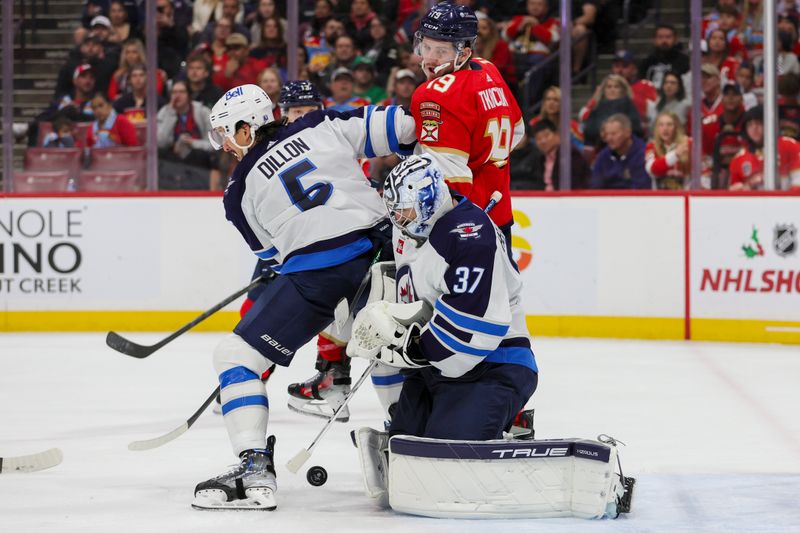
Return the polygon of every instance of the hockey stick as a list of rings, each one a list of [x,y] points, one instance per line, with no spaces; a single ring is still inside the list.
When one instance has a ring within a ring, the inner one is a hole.
[[[34,454],[22,456],[0,458],[0,473],[9,473],[13,472],[28,473],[46,469],[56,466],[62,462],[63,458],[63,454],[59,448],[52,448],[48,450]]]
[[[161,436],[152,439],[129,442],[128,449],[131,451],[143,451],[153,449],[164,445],[177,438],[188,430],[216,398],[219,394],[220,388],[218,385],[210,396],[204,402],[183,424],[171,431]]]
[[[141,345],[133,342],[112,331],[108,332],[106,339],[106,344],[113,349],[126,355],[141,359],[145,358],[194,327],[264,281],[276,275],[272,273],[268,275],[262,275],[256,278],[247,286],[231,295],[190,322],[157,343],[152,345]]]
[[[330,429],[342,410],[343,410],[366,379],[377,365],[377,361],[373,360],[353,386],[342,402],[333,413],[324,426],[308,447],[301,450],[286,464],[287,469],[293,473],[297,473],[302,466],[311,456],[315,447],[318,443]]]

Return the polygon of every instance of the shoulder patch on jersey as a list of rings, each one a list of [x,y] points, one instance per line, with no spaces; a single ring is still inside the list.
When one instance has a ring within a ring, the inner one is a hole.
[[[438,120],[441,119],[441,106],[437,103],[429,101],[425,101],[420,103],[420,115],[422,119],[434,119]]]
[[[742,174],[748,177],[751,175],[753,170],[752,165],[750,161],[745,161],[742,165]]]
[[[423,142],[439,142],[439,126],[442,122],[441,120],[431,119],[424,119],[421,124],[420,141]]]
[[[467,239],[480,236],[479,232],[483,226],[483,224],[476,224],[473,222],[466,222],[460,224],[449,232],[458,234],[460,239]]]

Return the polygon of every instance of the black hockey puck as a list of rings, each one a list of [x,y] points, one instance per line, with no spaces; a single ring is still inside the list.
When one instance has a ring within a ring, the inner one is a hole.
[[[327,471],[321,466],[312,466],[307,472],[306,478],[309,483],[313,486],[321,486],[325,484],[327,480],[328,476]]]

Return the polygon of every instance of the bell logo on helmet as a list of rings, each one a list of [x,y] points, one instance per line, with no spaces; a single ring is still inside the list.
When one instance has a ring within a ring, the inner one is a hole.
[[[225,95],[225,100],[227,101],[238,96],[242,96],[243,94],[243,88],[244,87],[240,86],[235,88],[228,91]]]

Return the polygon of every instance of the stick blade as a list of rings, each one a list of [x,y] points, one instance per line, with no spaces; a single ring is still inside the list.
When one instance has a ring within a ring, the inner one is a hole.
[[[188,430],[190,425],[186,422],[168,433],[158,437],[151,439],[130,442],[127,448],[131,451],[144,451],[160,447],[177,438]]]
[[[144,358],[148,356],[153,352],[155,348],[137,344],[126,339],[115,332],[111,331],[107,333],[106,344],[111,348],[123,354],[138,358]]]
[[[63,459],[63,454],[61,450],[57,448],[52,448],[48,450],[34,454],[24,456],[4,458],[0,458],[0,473],[8,473],[12,472],[27,473],[38,471],[54,467],[61,463]]]
[[[311,453],[306,449],[304,448],[298,452],[291,460],[287,462],[286,467],[290,472],[296,474],[306,461],[311,457]]]

